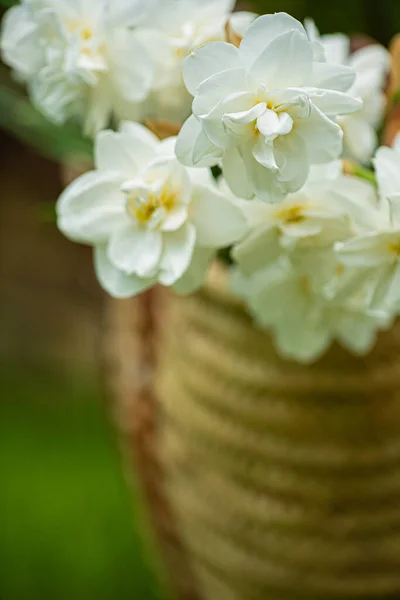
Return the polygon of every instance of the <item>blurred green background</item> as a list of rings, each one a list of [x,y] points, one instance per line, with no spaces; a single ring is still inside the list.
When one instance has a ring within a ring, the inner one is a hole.
[[[0,504],[1,523],[0,532],[0,597],[5,600],[50,599],[65,600],[158,598],[157,585],[150,567],[151,561],[140,537],[142,526],[131,507],[129,492],[123,481],[115,441],[99,402],[99,393],[95,386],[60,379],[47,373],[13,371],[1,372],[0,437],[0,454],[2,461]]]
[[[317,0],[253,0],[252,4],[261,13],[267,12],[286,11],[302,21],[305,17],[312,17],[322,33],[343,32],[351,34],[366,33],[387,45],[390,40],[400,29],[400,2],[396,0],[336,0],[328,2]]]
[[[93,277],[90,255],[85,248],[70,244],[56,230],[53,217],[54,201],[61,190],[60,171],[56,162],[90,155],[90,146],[74,129],[62,130],[49,124],[29,107],[23,96],[11,82],[7,70],[2,67],[0,74],[0,237],[0,600],[123,600],[128,599],[151,600],[164,597],[156,572],[157,559],[143,540],[144,522],[138,494],[131,495],[122,472],[117,436],[112,425],[109,403],[100,388],[99,343],[103,320],[103,298]],[[239,5],[260,12],[286,11],[301,19],[312,15],[322,32],[366,33],[386,44],[400,28],[400,0],[337,0],[330,2],[315,0],[260,0]],[[3,6],[13,2],[2,0]]]

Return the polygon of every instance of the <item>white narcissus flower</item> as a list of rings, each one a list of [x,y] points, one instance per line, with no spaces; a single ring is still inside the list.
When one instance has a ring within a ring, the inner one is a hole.
[[[345,93],[354,82],[355,75],[352,68],[315,61],[314,48],[301,24],[286,13],[261,16],[249,27],[239,47],[221,42],[207,44],[190,54],[182,67],[187,88],[195,98],[192,105],[193,114],[184,125],[178,139],[177,154],[182,163],[191,166],[210,166],[222,162],[225,177],[233,192],[244,198],[251,198],[254,194],[269,202],[280,201],[287,193],[297,191],[306,182],[310,165],[325,163],[338,158],[342,150],[342,130],[332,119],[337,115],[358,111],[362,103]]]
[[[71,239],[95,246],[95,269],[102,286],[112,295],[118,297],[133,296],[159,282],[166,286],[171,286],[183,293],[198,287],[204,280],[208,263],[218,248],[227,246],[238,240],[244,232],[244,220],[240,209],[216,188],[209,170],[190,170],[181,165],[175,157],[175,137],[161,142],[143,126],[133,123],[123,123],[120,132],[104,131],[97,135],[95,155],[96,170],[82,176],[69,186],[60,197],[57,208],[59,228]]]
[[[233,275],[233,290],[245,300],[256,323],[270,331],[278,350],[283,357],[304,363],[309,363],[319,359],[335,339],[355,354],[365,354],[370,351],[375,342],[377,331],[390,327],[391,319],[386,312],[366,310],[360,298],[353,298],[345,304],[327,300],[320,292],[316,291],[309,276],[298,272],[287,256],[283,256],[252,275],[247,276],[236,270]]]
[[[355,269],[343,266],[334,250],[337,240],[347,240],[353,236],[371,230],[376,218],[378,202],[374,185],[341,173],[341,162],[312,168],[309,180],[301,190],[288,196],[278,205],[269,205],[257,200],[238,202],[247,219],[247,235],[233,247],[232,257],[236,265],[233,276],[233,290],[244,299],[257,323],[270,331],[282,355],[303,362],[315,361],[335,339],[355,353],[362,354],[370,350],[378,330],[390,325],[393,314],[384,307],[372,308],[365,302],[365,284]]]
[[[390,69],[390,54],[381,44],[370,44],[350,54],[350,38],[343,34],[332,34],[320,36],[317,29],[312,21],[308,19],[306,26],[310,39],[320,43],[324,50],[327,61],[332,64],[346,65],[354,69],[356,76],[355,82],[347,92],[355,98],[360,98],[364,101],[361,109],[353,114],[339,117],[338,122],[344,130],[344,152],[364,164],[369,162],[378,144],[377,130],[383,120],[386,103],[386,98],[384,92],[385,83]]]
[[[119,101],[140,102],[147,96],[153,80],[153,62],[139,40],[134,26],[145,18],[152,3],[123,0],[27,0],[7,11],[4,19],[1,37],[1,47],[4,61],[13,68],[17,76],[27,82],[34,102],[51,120],[61,123],[70,118],[77,118],[85,123],[87,133],[93,133],[107,126],[115,106]]]
[[[379,208],[375,212],[374,221],[368,231],[336,245],[336,249],[339,260],[345,265],[354,269],[354,285],[363,285],[365,290],[365,301],[372,307],[382,308],[396,312],[400,310],[400,138],[398,135],[393,148],[379,148],[374,161],[381,199]]]
[[[375,198],[372,187],[354,178],[342,175],[342,163],[338,161],[326,165],[312,167],[308,182],[298,191],[289,195],[278,204],[270,205],[256,199],[240,204],[247,219],[249,234],[233,249],[233,257],[243,272],[250,274],[263,267],[267,262],[275,260],[282,253],[293,254],[296,250],[296,256],[311,257],[315,263],[318,261],[324,272],[332,266],[329,256],[336,241],[347,239],[354,230],[347,211],[347,204],[354,197],[369,197],[370,203]]]
[[[149,118],[167,119],[177,123],[182,123],[190,115],[191,97],[184,84],[182,74],[182,63],[192,51],[208,42],[226,40],[226,25],[235,4],[236,0],[157,0],[156,5],[138,34],[142,42],[146,47],[156,66],[156,71],[150,96],[142,105],[133,106],[126,102],[119,105],[118,114],[123,118],[139,120]],[[235,19],[235,23],[241,31],[250,24],[248,17],[251,13],[240,13]]]

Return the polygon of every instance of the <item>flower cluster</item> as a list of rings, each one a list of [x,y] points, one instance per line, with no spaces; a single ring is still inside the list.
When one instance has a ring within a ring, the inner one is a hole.
[[[377,130],[382,121],[385,104],[383,90],[390,67],[389,53],[376,43],[350,53],[350,39],[340,34],[322,37],[310,19],[304,25],[283,12],[259,17],[251,13],[232,13],[234,0],[26,0],[6,13],[1,39],[3,58],[26,84],[36,105],[56,122],[77,117],[95,137],[95,168],[69,185],[58,200],[58,225],[68,238],[94,246],[96,275],[104,288],[115,297],[131,297],[158,283],[185,294],[204,284],[209,264],[220,250],[230,248],[232,291],[242,298],[257,324],[270,332],[282,356],[302,362],[316,360],[336,340],[358,355],[370,351],[378,331],[390,327],[400,310],[400,136],[392,148],[378,148],[372,162],[376,173],[366,168],[379,144]],[[178,136],[160,140],[142,124],[148,118],[165,119],[183,125]],[[355,175],[345,174],[343,157],[351,157]],[[118,124],[117,132],[107,128],[112,121]]]
[[[389,326],[400,307],[400,284],[395,298],[397,256],[394,249],[400,240],[399,234],[387,224],[387,201],[384,195],[379,201],[373,184],[341,173],[341,162],[314,168],[305,186],[297,192],[289,195],[279,205],[267,205],[257,199],[242,205],[248,221],[248,231],[245,237],[232,251],[236,264],[233,275],[233,288],[246,302],[256,322],[271,331],[281,355],[304,362],[317,359],[336,340],[355,353],[363,354],[369,351],[375,342],[376,332]],[[382,293],[377,286],[377,277],[381,277]],[[375,268],[380,259],[383,265],[380,272]],[[379,255],[378,244],[382,255],[372,256],[374,249]],[[400,262],[397,281],[400,282]]]
[[[33,102],[51,120],[61,123],[72,118],[84,123],[86,133],[93,134],[109,126],[111,118],[142,120],[151,116],[170,118],[182,122],[190,112],[190,96],[184,87],[181,72],[182,63],[191,50],[208,41],[225,39],[225,25],[234,4],[234,0],[85,0],[21,0],[21,4],[13,7],[6,13],[2,26],[1,45],[3,60],[12,67],[17,78],[27,84]]]

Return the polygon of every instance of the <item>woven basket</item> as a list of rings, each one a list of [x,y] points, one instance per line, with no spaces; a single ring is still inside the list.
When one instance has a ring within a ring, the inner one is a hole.
[[[306,367],[280,359],[267,335],[253,326],[243,307],[228,294],[224,269],[216,265],[204,289],[190,298],[178,298],[158,290],[154,296],[125,303],[114,303],[110,312],[108,348],[114,367],[114,391],[118,400],[120,422],[136,458],[147,495],[147,499],[172,583],[180,600],[281,600],[400,599],[400,325],[380,337],[374,351],[362,360],[335,346],[320,362]]]

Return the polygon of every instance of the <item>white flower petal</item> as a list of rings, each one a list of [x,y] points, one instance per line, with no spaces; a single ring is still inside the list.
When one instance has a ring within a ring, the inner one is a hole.
[[[284,197],[288,190],[286,185],[278,180],[275,172],[262,166],[254,157],[252,153],[253,144],[250,148],[243,147],[240,150],[246,169],[249,181],[250,181],[254,192],[260,198],[271,203],[280,201]],[[228,185],[230,183],[227,177]]]
[[[166,216],[165,219],[160,228],[161,231],[174,231],[180,228],[186,221],[188,217],[188,210],[186,205],[180,205],[175,208],[169,211]]]
[[[363,106],[359,113],[361,117],[370,124],[376,131],[382,123],[385,113],[387,102],[386,96],[380,88],[372,89],[369,85],[368,94],[366,97],[365,93],[360,94],[363,101]]]
[[[390,70],[391,62],[391,57],[389,51],[380,44],[372,44],[361,48],[352,54],[349,59],[349,65],[358,73],[369,73],[374,72],[377,78],[375,83],[377,87],[384,84],[384,79]]]
[[[109,121],[113,108],[113,94],[108,81],[106,78],[101,78],[97,85],[91,88],[89,92],[87,112],[84,122],[84,135],[94,138],[97,134],[103,130],[106,130],[110,125]]]
[[[250,181],[246,167],[240,151],[238,148],[231,148],[225,152],[222,160],[223,172],[227,183],[232,191],[241,198],[252,198],[254,195],[253,187]]]
[[[222,157],[223,152],[209,140],[203,131],[201,125],[193,114],[185,123],[179,133],[176,145],[176,154],[181,163],[190,167],[207,167],[216,165]]]
[[[240,123],[240,119],[244,112],[248,117],[249,111],[253,110],[253,98],[251,94],[245,93],[239,93],[235,94],[230,94],[227,98],[222,100],[207,114],[199,116],[204,131],[209,139],[216,145],[221,148],[226,149],[238,144],[242,140],[251,137],[254,132],[253,126],[249,123]],[[257,107],[253,114],[258,114],[261,107]],[[195,105],[193,110],[197,111]]]
[[[213,75],[219,72],[237,67],[238,51],[236,47],[225,42],[211,42],[195,50],[189,55],[183,64],[183,75],[186,87],[191,94],[195,95],[199,85]]]
[[[318,28],[317,27],[315,22],[312,18],[306,17],[304,20],[304,27],[308,37],[310,41],[315,42],[315,41],[319,41],[320,37],[320,33]]]
[[[264,84],[269,88],[290,87],[300,86],[307,82],[310,77],[312,69],[313,51],[308,38],[297,30],[291,30],[283,33],[271,40],[255,62],[250,70],[250,74],[256,82]]]
[[[83,175],[70,184],[61,195],[57,204],[58,227],[67,237],[75,241],[86,243],[100,243],[106,240],[111,234],[115,227],[124,223],[126,218],[125,209],[125,200],[119,189],[120,178],[111,172],[105,173],[94,171]]]
[[[108,258],[118,269],[129,275],[134,274],[142,278],[150,278],[155,276],[161,259],[162,247],[162,234],[157,231],[149,231],[137,229],[133,223],[128,223],[123,229],[119,229],[115,231],[110,240],[108,251]]]
[[[383,263],[375,268],[371,279],[369,303],[371,310],[383,310],[388,308],[388,298],[391,291],[391,286],[398,268],[398,263]]]
[[[353,238],[346,242],[336,244],[336,250],[341,261],[346,265],[353,267],[372,267],[381,265],[390,261],[390,255],[388,250],[389,240],[386,234],[372,232]]]
[[[266,224],[255,229],[243,240],[236,245],[232,251],[232,257],[239,266],[241,271],[246,275],[250,275],[255,272],[276,260],[282,252],[282,249],[279,242],[279,233],[277,229],[270,224]]]
[[[279,171],[278,180],[286,183],[286,192],[292,192],[296,191],[302,187],[307,179],[309,167],[309,162],[307,141],[300,135],[298,135],[297,130],[292,131],[289,135],[281,136],[274,142],[275,154],[276,159],[279,166]],[[282,162],[279,158],[282,157]]]
[[[188,224],[178,230],[170,233],[165,233],[164,238],[164,247],[160,267],[159,282],[166,286],[170,286],[176,283],[182,276],[187,269],[192,259],[196,238],[196,231],[194,225]]]
[[[309,97],[314,105],[327,116],[345,115],[359,111],[362,107],[362,102],[360,99],[354,98],[345,93],[339,91],[313,88],[306,88]]]
[[[106,246],[96,246],[94,250],[94,263],[97,277],[102,287],[106,291],[112,296],[116,298],[126,298],[135,296],[141,293],[155,284],[155,279],[142,279],[134,275],[127,275],[115,267],[109,260],[107,256],[107,250]]]
[[[274,153],[274,148],[272,143],[268,143],[263,136],[259,135],[257,141],[258,142],[254,145],[252,153],[254,157],[258,163],[267,169],[277,172],[279,169],[278,165],[277,165]]]
[[[295,89],[288,88],[282,89],[272,90],[269,95],[275,106],[279,106],[279,116],[281,117],[286,112],[293,119],[304,119],[309,117],[311,113],[311,102],[306,92],[301,89]]]
[[[165,158],[174,159],[176,156],[176,147],[177,137],[172,137],[166,138],[160,141],[156,138],[157,152],[157,156]]]
[[[9,9],[3,17],[0,44],[3,61],[12,67],[22,78],[29,78],[35,75],[43,65],[44,61],[44,55],[39,40],[38,26],[33,20],[29,6],[15,6]]]
[[[235,112],[252,108],[254,105],[255,94],[251,92],[247,91],[247,72],[239,65],[237,68],[221,71],[210,77],[200,85],[192,106],[193,114],[199,117],[203,117],[212,111],[215,111],[220,104],[224,106],[228,104],[231,108],[221,111],[221,115],[227,112]]]
[[[338,158],[341,154],[343,143],[343,133],[340,127],[326,116],[316,107],[312,105],[312,111],[309,118],[296,121],[296,131],[304,140],[307,147],[307,151],[310,162],[317,164],[329,162]],[[320,143],[323,139],[323,144]]]
[[[398,311],[400,307],[400,263],[397,263],[394,269],[390,283],[390,286],[385,300],[385,304],[389,309],[393,310]]]
[[[368,306],[368,300],[371,275],[376,271],[376,267],[355,268],[346,266],[341,262],[340,251],[340,247],[339,249],[334,273],[326,283],[323,290],[324,296],[329,300],[334,301],[335,305],[343,305],[349,301],[349,299],[362,296],[362,308],[366,309]]]
[[[294,123],[293,119],[290,114],[283,112],[279,113],[279,123],[278,134],[281,135],[286,135],[290,133],[292,131]]]
[[[139,102],[145,99],[152,85],[154,68],[153,63],[146,49],[137,37],[135,32],[128,29],[119,28],[113,32],[113,42],[111,48],[108,65],[108,70],[111,76],[113,84],[118,93],[128,101]]]
[[[287,223],[283,222],[280,226],[280,229],[282,233],[290,238],[305,238],[317,235],[317,234],[321,233],[323,226],[322,222],[321,217],[314,218],[310,215],[306,215],[307,217],[303,221],[291,223]]]
[[[60,74],[45,66],[29,83],[29,91],[33,104],[37,108],[50,120],[58,124],[64,123],[70,113],[74,113],[76,107],[82,108],[82,97],[81,86],[77,86],[67,80]]]
[[[344,143],[346,151],[353,157],[360,162],[364,164],[369,163],[374,152],[378,144],[378,135],[374,128],[357,114],[346,117],[341,120],[341,125],[344,132]]]
[[[382,147],[377,150],[374,162],[378,183],[380,195],[386,197],[394,195],[400,192],[400,154],[393,149]]]
[[[331,200],[336,209],[349,216],[355,229],[359,229],[364,232],[373,230],[384,224],[378,210],[378,200],[376,190],[374,185],[357,177],[347,176],[339,176],[332,187],[328,192]]]
[[[190,264],[188,268],[182,276],[172,287],[176,293],[186,295],[192,293],[200,287],[204,283],[209,265],[212,259],[215,255],[215,249],[196,247]]]
[[[332,181],[337,180],[343,171],[343,166],[341,160],[337,160],[317,165],[311,165],[309,177],[306,183],[312,185],[318,183],[322,184],[328,182]]]
[[[239,50],[241,62],[250,70],[265,48],[270,41],[279,35],[289,30],[296,30],[305,35],[305,30],[301,23],[292,17],[285,13],[275,13],[277,14],[265,15],[256,19],[247,31],[241,43]]]
[[[330,34],[322,36],[321,40],[324,49],[326,60],[329,63],[339,65],[347,64],[347,60],[350,54],[350,39],[347,35],[340,33],[335,34]]]
[[[156,135],[155,135],[144,126],[138,123],[127,121],[123,121],[120,125],[120,131],[125,145],[129,146],[130,152],[134,154],[136,164],[141,166],[146,164],[154,158],[157,152],[157,155],[161,147],[160,143]]]
[[[390,222],[392,226],[399,227],[400,225],[400,192],[392,195],[387,198],[389,217]],[[381,198],[381,200],[381,206],[383,203]]]
[[[151,15],[152,11],[156,9],[156,0],[146,0],[146,3],[141,0],[112,0],[109,7],[110,10],[109,19],[111,26],[129,27],[136,26],[145,21],[146,17]]]
[[[235,205],[233,201],[215,188],[198,185],[194,187],[192,201],[190,207],[190,219],[196,230],[196,242],[199,246],[215,248],[222,248],[230,245],[235,242],[243,236],[247,228],[246,220],[242,212],[239,207]]]
[[[247,110],[231,113],[226,113],[223,118],[224,122],[230,121],[233,123],[240,125],[242,124],[245,125],[249,124],[253,122],[264,114],[266,110],[266,106],[264,102],[257,104],[253,107]]]
[[[281,255],[276,260],[269,262],[261,269],[256,270],[251,276],[244,275],[239,269],[233,269],[232,276],[233,287],[235,294],[243,298],[247,298],[250,302],[252,309],[256,306],[258,311],[262,314],[262,318],[265,323],[270,323],[277,320],[284,315],[290,301],[290,295],[280,293],[287,287],[293,287],[293,279],[294,270],[289,258],[285,255]],[[273,302],[268,301],[274,297],[281,297],[281,301],[277,305]]]
[[[265,109],[267,110],[262,111],[261,115],[257,117],[257,127],[262,135],[268,137],[279,133],[280,124],[280,120],[278,114],[274,111],[270,109]]]
[[[216,19],[225,19],[233,9],[235,3],[234,0],[218,0],[218,3],[213,0],[173,0],[162,0],[157,2],[156,10],[150,12],[147,25],[161,29],[173,36],[178,36],[185,24],[196,24],[204,22],[212,22]]]
[[[321,41],[319,31],[314,21],[307,17],[304,21],[304,26],[309,39],[312,45],[314,57],[314,61],[323,62],[326,60],[324,47]]]
[[[96,136],[95,147],[95,164],[98,169],[104,171],[112,171],[121,175],[121,179],[126,175],[133,179],[138,169],[135,159],[135,146],[126,143],[126,138],[120,132],[116,132],[109,130],[103,130]]]
[[[357,314],[349,312],[344,312],[337,325],[337,335],[338,341],[352,352],[361,356],[369,353],[373,348],[376,342],[377,334],[380,328],[380,322],[376,319],[372,319],[369,315],[361,313]]]
[[[321,324],[319,326],[311,325],[302,321],[295,323],[289,321],[286,323],[282,322],[280,326],[275,332],[274,338],[278,348],[282,356],[300,363],[308,364],[314,362],[322,356],[329,346],[333,338],[332,333],[328,327]]]
[[[313,65],[313,72],[310,81],[310,86],[317,88],[335,90],[345,92],[351,88],[355,81],[356,75],[352,68],[344,65],[331,64],[323,62],[315,62]]]

